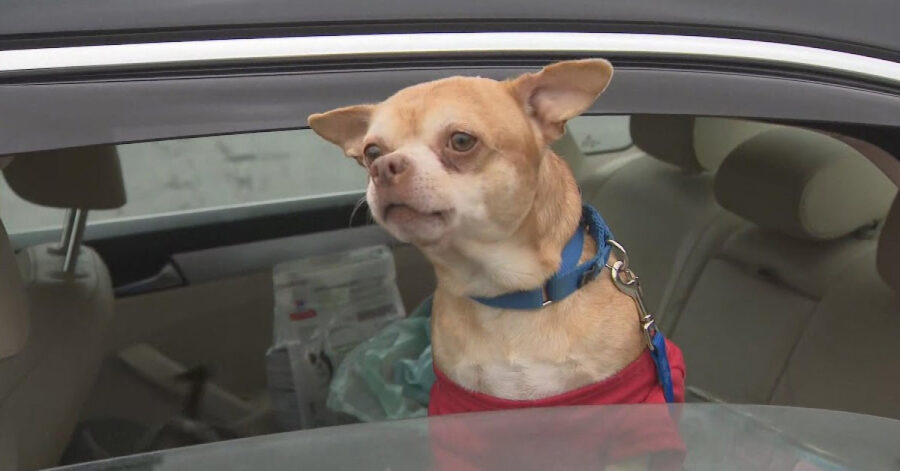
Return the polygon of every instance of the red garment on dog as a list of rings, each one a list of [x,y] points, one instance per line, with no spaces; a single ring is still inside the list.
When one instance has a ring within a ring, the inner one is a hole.
[[[600,382],[582,387],[562,394],[535,400],[514,400],[499,398],[468,390],[455,383],[435,368],[436,380],[430,392],[429,415],[437,415],[535,407],[548,407],[578,405],[596,405],[650,403],[666,403],[663,390],[658,381],[656,367],[648,349],[637,359],[615,375]],[[675,344],[666,339],[666,344],[676,402],[684,402],[685,394],[685,365],[682,353]]]

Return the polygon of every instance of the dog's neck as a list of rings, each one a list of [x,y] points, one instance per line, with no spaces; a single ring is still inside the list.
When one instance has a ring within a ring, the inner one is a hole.
[[[578,226],[581,216],[581,199],[575,179],[566,163],[549,149],[541,160],[537,178],[537,187],[531,208],[516,231],[506,240],[494,243],[474,243],[458,244],[434,250],[426,250],[426,254],[434,264],[439,286],[449,294],[456,296],[494,296],[515,291],[536,288],[556,272],[560,264],[562,249]]]

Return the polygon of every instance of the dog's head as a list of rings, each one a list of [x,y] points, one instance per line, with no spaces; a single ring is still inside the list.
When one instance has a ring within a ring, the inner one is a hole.
[[[504,240],[516,231],[531,209],[536,194],[540,167],[549,145],[563,134],[565,122],[585,111],[606,88],[612,76],[612,67],[605,59],[558,62],[534,74],[528,74],[506,81],[469,77],[454,77],[416,85],[402,90],[380,104],[351,106],[309,116],[309,125],[322,137],[338,145],[370,172],[367,199],[374,219],[399,239],[423,247],[465,241],[488,243]]]

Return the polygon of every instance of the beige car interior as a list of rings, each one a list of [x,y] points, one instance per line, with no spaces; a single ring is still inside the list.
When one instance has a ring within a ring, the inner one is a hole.
[[[662,326],[668,326],[678,308],[684,301],[683,297],[711,252],[727,235],[737,222],[716,203],[712,190],[715,170],[730,150],[747,137],[765,130],[767,125],[751,123],[737,129],[730,129],[726,120],[685,117],[633,116],[631,120],[631,134],[636,147],[645,153],[610,171],[597,172],[581,183],[585,199],[597,207],[619,240],[624,243],[634,264],[645,272],[644,278],[652,278],[653,284],[644,290],[646,306],[656,313]]]
[[[584,155],[570,133],[553,146],[575,171],[586,201],[597,207],[628,252],[634,271],[640,276],[647,304],[665,333],[682,346],[688,366],[689,400],[791,405],[845,410],[900,418],[900,368],[887,368],[900,354],[895,336],[900,327],[900,208],[896,184],[856,149],[832,136],[811,130],[732,119],[637,115],[629,119],[633,147],[600,156]],[[107,270],[95,252],[82,246],[75,262],[65,263],[73,241],[78,247],[88,210],[124,205],[124,189],[115,147],[91,147],[14,158],[3,173],[15,192],[32,203],[68,209],[61,243],[21,248],[15,255],[4,231],[0,236],[0,469],[31,470],[55,464],[80,424],[113,431],[123,450],[133,447],[143,434],[179,413],[187,387],[172,378],[196,365],[210,365],[214,372],[201,410],[205,418],[247,435],[277,432],[267,394],[264,357],[272,339],[272,275],[262,271],[114,300]],[[400,291],[409,312],[432,291],[434,282],[430,266],[413,247],[393,242]]]
[[[24,248],[13,254],[5,229],[0,224],[0,299],[2,326],[0,372],[0,469],[36,469],[54,465],[63,453],[94,384],[103,356],[102,345],[114,315],[114,301],[111,281],[105,264],[95,252],[80,242],[88,210],[120,207],[125,203],[124,185],[115,147],[108,146],[31,154],[14,158],[3,171],[9,185],[25,200],[40,205],[70,209],[66,222],[73,221],[75,225],[67,225],[60,244],[45,244]]]
[[[633,116],[630,124],[634,143],[647,154],[581,182],[587,197],[607,218],[617,237],[628,249],[649,301],[666,332],[683,348],[689,368],[688,383],[692,400],[791,405],[838,409],[900,418],[900,370],[885,367],[900,351],[891,334],[900,326],[896,255],[896,220],[886,218],[898,187],[861,154],[837,139],[815,131],[731,120],[703,118]]]

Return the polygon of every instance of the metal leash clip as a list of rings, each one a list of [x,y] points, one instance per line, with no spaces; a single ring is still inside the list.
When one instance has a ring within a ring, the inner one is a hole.
[[[639,279],[629,267],[629,262],[627,253],[623,246],[614,240],[610,239],[606,241],[614,250],[617,261],[610,265],[606,265],[610,270],[612,280],[618,289],[633,299],[636,305],[638,311],[641,329],[648,347],[652,351],[656,350],[653,344],[653,338],[656,332],[655,321],[653,317],[647,310],[644,304],[642,291],[640,286]]]

